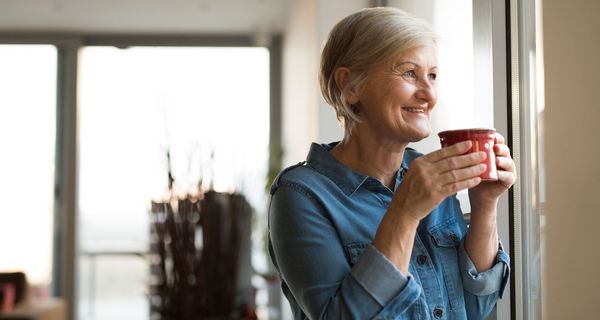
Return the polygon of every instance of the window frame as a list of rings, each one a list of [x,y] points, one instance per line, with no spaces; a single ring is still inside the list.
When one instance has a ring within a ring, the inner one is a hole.
[[[507,31],[510,44],[509,58],[510,76],[509,82],[510,90],[511,139],[513,153],[519,177],[512,190],[511,195],[512,216],[511,221],[511,250],[513,254],[511,285],[514,288],[511,295],[512,304],[511,319],[542,319],[542,305],[535,306],[532,296],[536,294],[541,305],[543,299],[542,280],[543,274],[541,263],[536,267],[532,262],[532,255],[536,251],[540,253],[540,263],[543,258],[543,203],[540,197],[541,180],[540,157],[539,126],[537,92],[537,70],[542,65],[537,65],[539,53],[537,48],[539,39],[539,0],[506,0],[506,5],[510,10],[507,20],[509,24]],[[531,283],[538,283],[537,291],[531,288]],[[536,249],[531,248],[537,241],[540,247]]]
[[[536,47],[536,23],[539,17],[536,13],[536,8],[539,4],[538,0],[507,0],[503,1],[485,0],[473,0],[474,36],[474,45],[492,49],[483,61],[478,61],[479,70],[492,70],[490,83],[485,83],[478,89],[491,97],[486,98],[494,104],[494,125],[499,132],[504,133],[515,163],[518,179],[509,192],[500,199],[498,207],[498,231],[502,239],[509,239],[509,244],[505,248],[511,256],[511,278],[505,292],[505,298],[498,301],[495,318],[519,320],[541,318],[535,310],[541,307],[533,305],[531,297],[535,294],[542,295],[541,286],[537,288],[538,292],[534,293],[529,284],[534,280],[541,284],[541,270],[534,270],[530,258],[535,240],[534,228],[539,228],[532,217],[541,213],[541,204],[539,200],[539,173],[533,161],[538,161],[537,121],[535,71],[536,66],[532,54],[537,56]]]

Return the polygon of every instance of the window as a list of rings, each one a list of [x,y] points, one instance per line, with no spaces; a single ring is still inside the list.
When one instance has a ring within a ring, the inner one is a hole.
[[[55,47],[50,45],[0,45],[0,116],[0,148],[2,152],[0,159],[0,195],[3,200],[3,207],[0,211],[0,271],[24,271],[30,283],[41,288],[43,295],[49,294],[49,286],[51,281],[53,234],[55,137],[56,127],[56,99],[57,51]]]
[[[537,49],[541,47],[540,20],[540,0],[528,0],[526,1],[511,1],[511,39],[513,48],[512,59],[514,71],[512,77],[513,88],[519,88],[512,93],[513,104],[512,108],[513,120],[515,146],[513,150],[514,159],[520,159],[517,163],[520,175],[514,190],[515,234],[514,274],[515,292],[515,319],[543,319],[542,311],[543,305],[542,290],[544,246],[544,237],[545,217],[544,213],[545,193],[545,162],[543,157],[544,135],[543,119],[544,113],[543,74],[541,54]]]
[[[79,247],[79,317],[83,319],[147,319],[149,315],[147,292],[149,269],[145,256],[149,246],[149,205],[151,200],[167,197],[168,181],[168,151],[174,180],[174,192],[181,195],[197,190],[199,184],[205,189],[213,188],[217,191],[237,191],[246,195],[260,219],[264,220],[266,197],[264,188],[267,172],[269,133],[269,51],[264,48],[134,47],[119,49],[112,47],[86,47],[81,50],[80,77],[80,104]],[[260,264],[267,260],[255,258],[256,269],[265,269]]]

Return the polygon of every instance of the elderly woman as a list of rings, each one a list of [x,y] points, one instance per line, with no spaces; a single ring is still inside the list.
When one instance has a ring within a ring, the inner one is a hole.
[[[342,142],[312,145],[306,161],[282,171],[273,184],[270,211],[270,255],[281,277],[283,291],[289,301],[296,319],[485,319],[502,293],[509,276],[509,259],[498,240],[496,220],[498,197],[515,182],[514,163],[502,137],[498,134],[495,148],[499,177],[495,182],[482,182],[479,175],[485,171],[485,153],[469,152],[470,142],[461,143],[424,155],[406,146],[431,134],[429,118],[436,103],[436,85],[437,69],[435,36],[427,24],[393,8],[372,8],[359,11],[341,20],[332,30],[322,53],[319,78],[324,99],[335,108],[338,118],[344,123],[345,135]],[[469,229],[464,221],[455,193],[465,188],[469,189],[472,216]]]

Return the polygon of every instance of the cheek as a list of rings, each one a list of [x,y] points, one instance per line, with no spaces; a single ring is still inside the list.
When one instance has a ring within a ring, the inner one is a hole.
[[[416,91],[417,91],[415,87],[411,85],[396,85],[395,87],[391,88],[390,93],[390,97],[393,97],[396,101],[398,103],[404,103],[410,101],[415,95]]]

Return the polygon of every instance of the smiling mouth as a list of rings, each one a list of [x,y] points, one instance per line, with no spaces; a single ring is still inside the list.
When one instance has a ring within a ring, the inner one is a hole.
[[[425,109],[421,108],[412,108],[408,107],[410,108],[402,108],[403,110],[413,113],[421,113],[421,114],[425,113]]]

